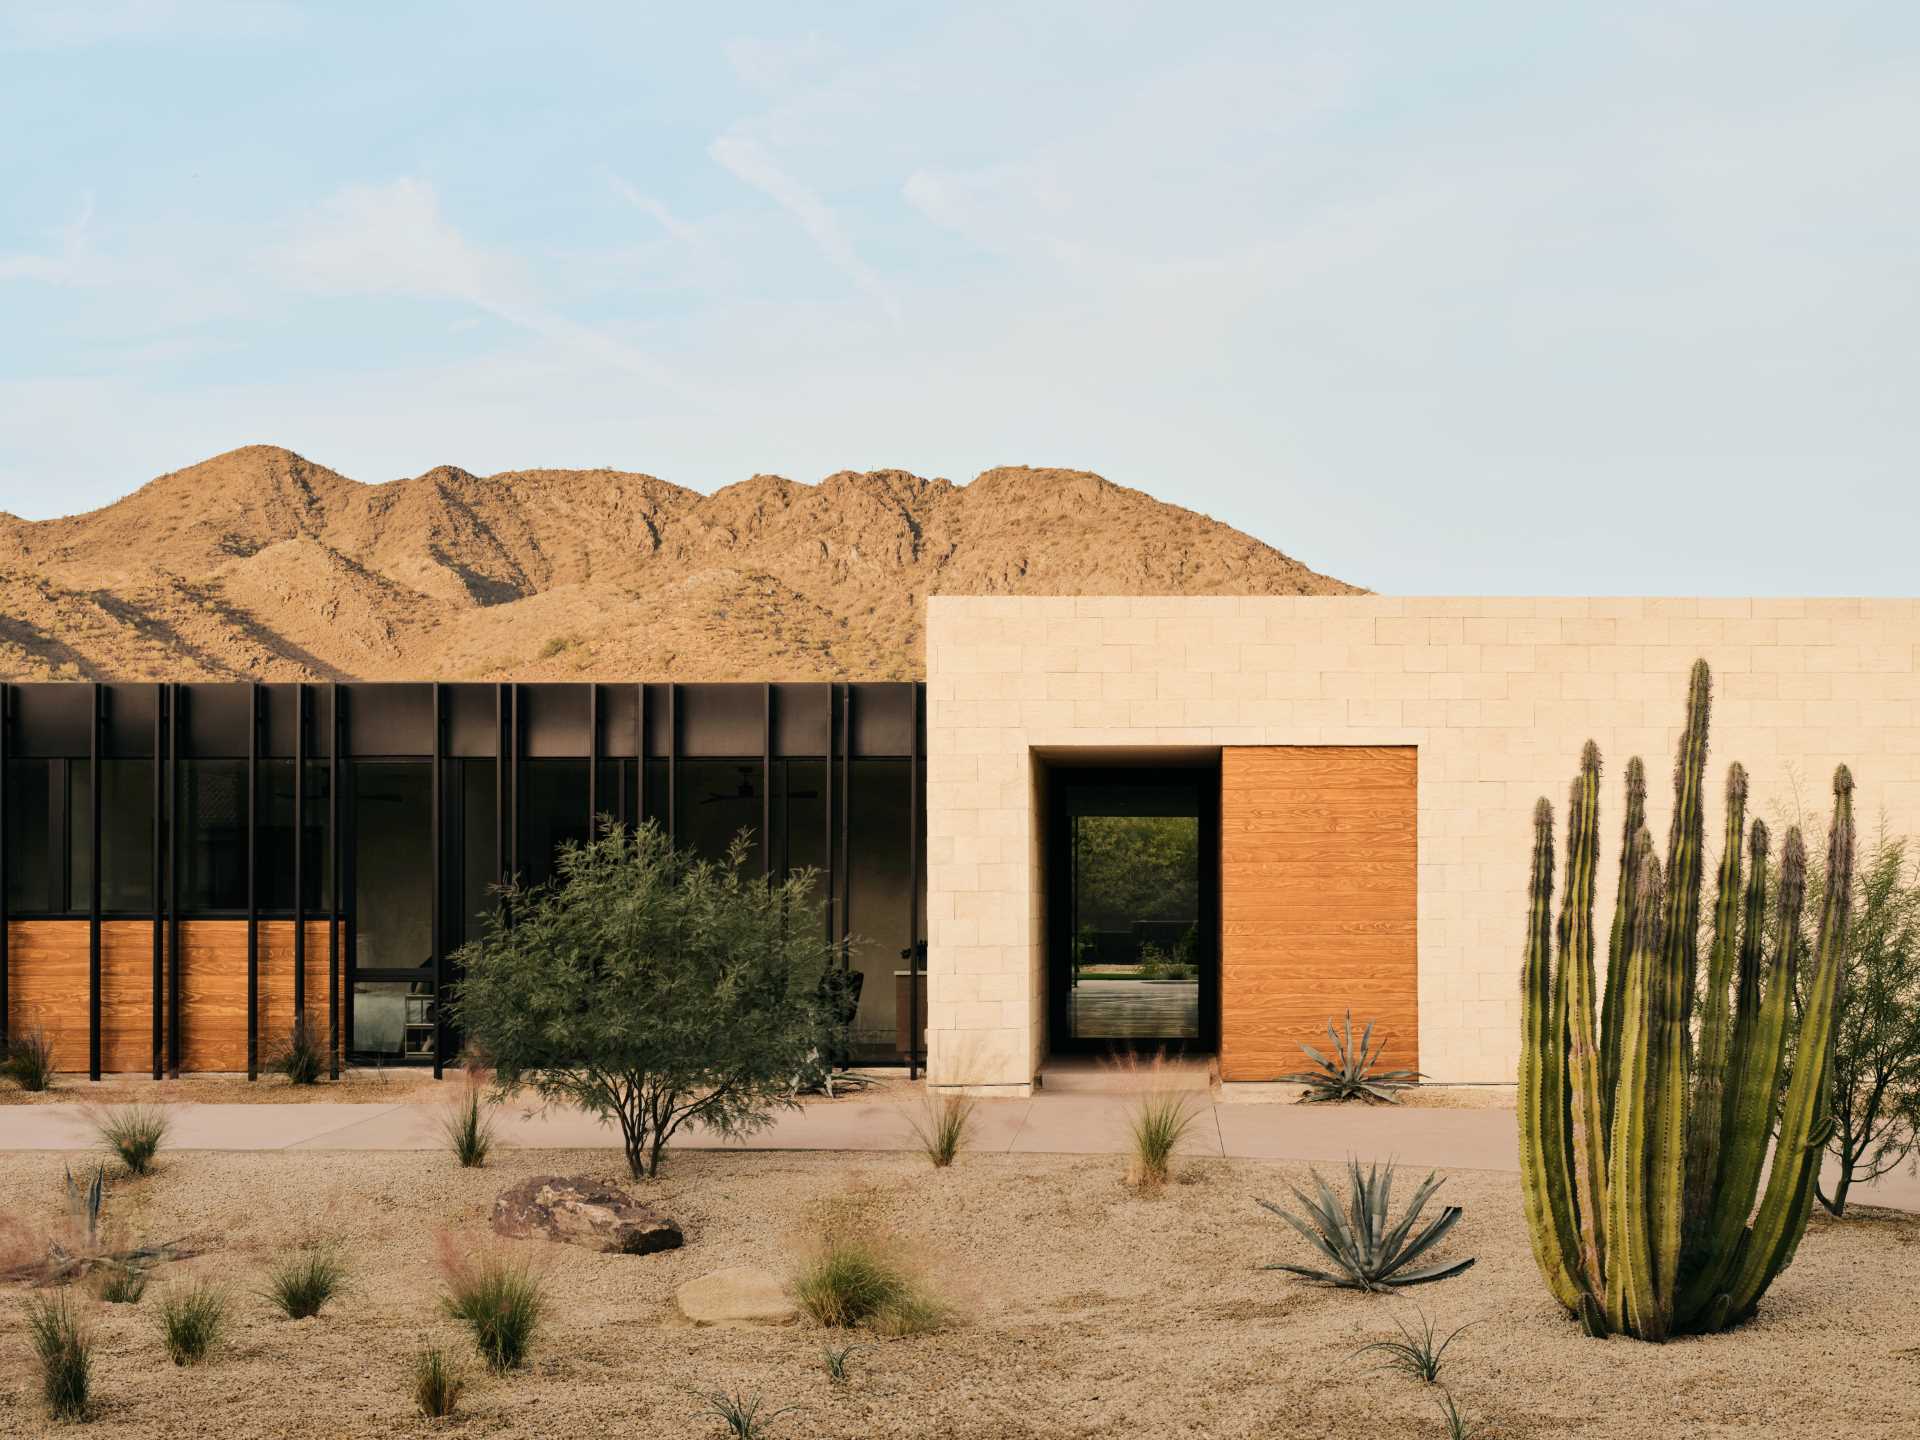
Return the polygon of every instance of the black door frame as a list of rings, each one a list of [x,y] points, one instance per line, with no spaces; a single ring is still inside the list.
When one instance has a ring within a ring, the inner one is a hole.
[[[1219,1046],[1220,864],[1219,804],[1221,771],[1217,759],[1206,765],[1153,765],[1084,767],[1058,763],[1049,765],[1046,780],[1045,846],[1046,952],[1049,1051],[1057,1056],[1124,1053],[1217,1054]],[[1072,910],[1070,899],[1071,838],[1064,820],[1068,789],[1146,785],[1190,789],[1194,797],[1199,828],[1198,1031],[1197,1038],[1077,1039],[1071,1034]]]

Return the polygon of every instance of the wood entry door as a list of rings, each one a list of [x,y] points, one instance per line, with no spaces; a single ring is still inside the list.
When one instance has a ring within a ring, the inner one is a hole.
[[[1327,1053],[1326,1024],[1352,1010],[1356,1045],[1365,1022],[1374,1021],[1382,1068],[1418,1068],[1417,849],[1417,751],[1412,747],[1226,747],[1221,776],[1221,917],[1220,1066],[1226,1081],[1264,1081],[1309,1067],[1302,1041]]]

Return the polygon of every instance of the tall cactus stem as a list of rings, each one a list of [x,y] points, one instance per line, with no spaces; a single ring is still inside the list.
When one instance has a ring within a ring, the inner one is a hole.
[[[1729,1289],[1729,1314],[1735,1322],[1746,1317],[1773,1279],[1791,1261],[1806,1225],[1827,1136],[1831,1133],[1831,1066],[1833,1030],[1852,897],[1855,842],[1850,771],[1843,764],[1834,773],[1834,801],[1819,927],[1803,999],[1795,1060],[1780,1111],[1774,1159],[1740,1266]]]
[[[1748,782],[1744,768],[1736,761],[1727,772],[1725,831],[1717,881],[1713,936],[1709,956],[1687,1121],[1682,1272],[1692,1273],[1711,1206],[1717,1171],[1724,1089],[1733,1020],[1732,990],[1739,953],[1743,896],[1742,879]]]
[[[1638,872],[1627,937],[1627,960],[1621,995],[1620,1079],[1609,1158],[1607,1250],[1609,1258],[1606,1316],[1610,1330],[1645,1335],[1658,1324],[1648,1189],[1648,1163],[1653,1029],[1651,982],[1660,944],[1662,883],[1650,836],[1643,829],[1635,841],[1632,861]]]
[[[1599,805],[1601,762],[1597,745],[1589,740],[1583,750],[1580,770],[1569,790],[1567,865],[1559,928],[1558,989],[1565,997],[1570,1124],[1569,1133],[1574,1220],[1578,1239],[1581,1288],[1596,1298],[1605,1291],[1605,1147],[1601,1127],[1599,1058],[1595,1030],[1595,888],[1600,840]]]
[[[1611,1143],[1613,1112],[1619,1074],[1619,1049],[1622,1003],[1620,997],[1627,969],[1630,921],[1639,869],[1631,857],[1636,837],[1645,825],[1646,781],[1644,762],[1637,756],[1630,758],[1625,769],[1625,810],[1622,828],[1616,899],[1610,932],[1604,995],[1601,1014],[1600,1073],[1602,1134],[1607,1144]]]
[[[1684,1214],[1688,1039],[1698,960],[1697,934],[1703,859],[1703,797],[1710,702],[1710,676],[1705,661],[1695,661],[1690,680],[1687,723],[1677,750],[1674,775],[1675,803],[1666,864],[1662,946],[1650,988],[1653,996],[1652,1104],[1649,1191],[1656,1285],[1661,1311],[1657,1327],[1665,1334],[1676,1298]]]
[[[1577,1247],[1566,1202],[1572,1195],[1566,1164],[1563,1069],[1555,1060],[1565,1048],[1554,1028],[1551,921],[1554,858],[1551,805],[1543,796],[1536,804],[1533,821],[1533,858],[1529,886],[1529,914],[1522,966],[1522,1045],[1519,1078],[1518,1117],[1524,1204],[1536,1261],[1557,1300],[1570,1309],[1577,1309],[1580,1291],[1574,1279]]]

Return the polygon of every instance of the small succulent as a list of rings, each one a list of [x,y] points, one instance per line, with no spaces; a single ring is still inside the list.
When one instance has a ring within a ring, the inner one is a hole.
[[[1459,1206],[1446,1206],[1438,1217],[1420,1225],[1424,1205],[1444,1181],[1432,1172],[1416,1191],[1401,1218],[1390,1224],[1387,1220],[1394,1169],[1375,1165],[1363,1170],[1357,1160],[1348,1160],[1348,1197],[1344,1207],[1317,1170],[1311,1172],[1317,1196],[1290,1186],[1307,1213],[1305,1219],[1265,1199],[1257,1202],[1292,1226],[1331,1262],[1331,1270],[1276,1262],[1259,1268],[1286,1271],[1320,1283],[1377,1292],[1450,1278],[1473,1266],[1473,1258],[1420,1269],[1407,1268],[1432,1248],[1454,1227],[1463,1212]]]
[[[719,1420],[733,1440],[762,1440],[770,1433],[764,1428],[774,1418],[798,1407],[788,1406],[765,1412],[763,1398],[759,1393],[741,1394],[716,1392],[706,1396],[707,1406],[701,1413],[701,1417]]]
[[[1383,1357],[1378,1368],[1396,1371],[1427,1384],[1435,1383],[1440,1372],[1445,1351],[1458,1336],[1475,1322],[1468,1322],[1442,1336],[1431,1318],[1419,1310],[1419,1326],[1413,1329],[1394,1316],[1394,1323],[1402,1338],[1375,1342],[1354,1351],[1354,1358],[1378,1351]]]
[[[1397,1103],[1396,1092],[1423,1078],[1420,1072],[1407,1069],[1380,1071],[1373,1069],[1385,1042],[1373,1043],[1374,1021],[1366,1023],[1356,1048],[1352,1028],[1351,1010],[1346,1012],[1342,1030],[1336,1031],[1333,1020],[1328,1020],[1327,1029],[1333,1052],[1332,1059],[1304,1042],[1300,1047],[1318,1068],[1281,1076],[1282,1081],[1307,1087],[1300,1100],[1304,1103],[1339,1102],[1358,1099],[1370,1103]]]

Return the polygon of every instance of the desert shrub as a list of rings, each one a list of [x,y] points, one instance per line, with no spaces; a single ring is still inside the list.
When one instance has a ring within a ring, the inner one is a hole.
[[[481,940],[462,948],[456,964],[465,968],[453,1005],[455,1020],[495,1065],[497,1094],[528,1086],[546,1100],[572,1104],[618,1125],[632,1176],[656,1175],[666,1142],[688,1121],[729,1137],[748,1134],[771,1123],[774,1108],[793,1105],[794,1080],[828,1042],[837,1007],[833,946],[826,940],[809,870],[775,882],[750,869],[744,832],[719,864],[675,847],[651,821],[634,833],[611,823],[587,846],[562,846],[554,880],[537,888],[508,887]]]
[[[1316,1195],[1290,1187],[1306,1213],[1303,1217],[1264,1199],[1256,1202],[1282,1219],[1312,1244],[1332,1266],[1328,1269],[1276,1262],[1260,1268],[1285,1271],[1331,1286],[1376,1291],[1441,1280],[1460,1273],[1473,1265],[1473,1258],[1417,1269],[1407,1268],[1436,1245],[1456,1224],[1462,1212],[1459,1206],[1446,1206],[1440,1215],[1421,1226],[1420,1217],[1428,1200],[1444,1181],[1431,1172],[1414,1193],[1401,1219],[1389,1221],[1393,1168],[1375,1165],[1363,1171],[1357,1160],[1348,1161],[1348,1195],[1344,1206],[1316,1170],[1311,1172]]]
[[[1401,1339],[1375,1342],[1356,1350],[1355,1357],[1379,1351],[1383,1358],[1379,1368],[1395,1371],[1429,1384],[1436,1382],[1446,1349],[1473,1322],[1460,1326],[1443,1336],[1439,1334],[1433,1321],[1420,1311],[1418,1328],[1410,1328],[1395,1316],[1394,1323],[1400,1333]]]
[[[44,1028],[36,1024],[13,1031],[0,1051],[0,1077],[12,1080],[25,1092],[43,1092],[50,1087],[54,1075],[52,1043]]]
[[[132,1176],[148,1175],[172,1123],[164,1107],[136,1103],[110,1107],[94,1119],[95,1129],[104,1145],[118,1157]]]
[[[930,1089],[923,1099],[920,1112],[909,1116],[909,1122],[924,1153],[936,1169],[950,1166],[964,1146],[975,1103],[971,1098],[957,1094],[935,1094]]]
[[[97,1298],[106,1303],[117,1304],[137,1304],[144,1295],[149,1279],[148,1271],[140,1264],[106,1263],[94,1272],[93,1289]]]
[[[701,1415],[719,1420],[732,1440],[761,1440],[770,1433],[765,1427],[777,1416],[798,1407],[787,1406],[767,1412],[761,1393],[733,1394],[718,1392],[705,1396],[707,1404]]]
[[[454,1414],[466,1383],[464,1371],[447,1351],[437,1346],[423,1348],[415,1357],[412,1378],[412,1390],[415,1405],[424,1416],[435,1419],[449,1418]]]
[[[40,1370],[43,1398],[56,1419],[80,1421],[87,1417],[91,1389],[94,1336],[83,1318],[69,1290],[31,1295],[25,1304],[25,1325],[31,1347]]]
[[[230,1296],[224,1287],[202,1280],[187,1286],[170,1285],[163,1292],[157,1304],[157,1320],[167,1353],[177,1366],[195,1365],[207,1360],[225,1332],[229,1320]]]
[[[484,1094],[484,1086],[470,1075],[460,1096],[448,1105],[440,1121],[448,1147],[463,1168],[479,1168],[485,1165],[494,1142],[494,1120]]]
[[[347,1266],[338,1249],[330,1245],[316,1245],[303,1248],[279,1260],[270,1271],[264,1297],[288,1319],[299,1320],[316,1316],[332,1298],[344,1290],[347,1279]]]
[[[1333,1054],[1329,1056],[1304,1043],[1300,1048],[1314,1063],[1315,1069],[1281,1076],[1281,1080],[1306,1087],[1300,1098],[1303,1103],[1343,1102],[1357,1099],[1369,1103],[1397,1103],[1397,1091],[1405,1089],[1421,1078],[1419,1072],[1405,1069],[1381,1070],[1375,1068],[1385,1041],[1373,1042],[1374,1021],[1366,1023],[1357,1046],[1354,1042],[1351,1011],[1346,1012],[1342,1030],[1337,1032],[1330,1018],[1326,1026]]]
[[[493,1249],[474,1256],[460,1256],[448,1245],[441,1250],[441,1267],[446,1286],[443,1304],[447,1313],[468,1326],[478,1351],[490,1370],[500,1374],[523,1366],[547,1305],[543,1284],[528,1261]]]
[[[286,1038],[276,1046],[268,1062],[268,1070],[283,1076],[292,1084],[298,1086],[316,1086],[327,1067],[328,1052],[319,1029],[302,1015],[293,1021]]]
[[[1844,1214],[1851,1187],[1873,1181],[1895,1169],[1920,1148],[1920,867],[1913,864],[1908,840],[1890,836],[1883,828],[1875,845],[1857,865],[1853,886],[1852,915],[1841,943],[1842,972],[1836,1000],[1831,1080],[1833,1130],[1825,1146],[1837,1163],[1831,1181],[1823,1175],[1816,1179],[1816,1192],[1823,1206],[1836,1217]],[[1797,927],[1798,954],[1813,955],[1826,889],[1826,864],[1809,858],[1806,902]],[[1804,1009],[1812,966],[1798,966],[1794,971],[1796,1012]]]

